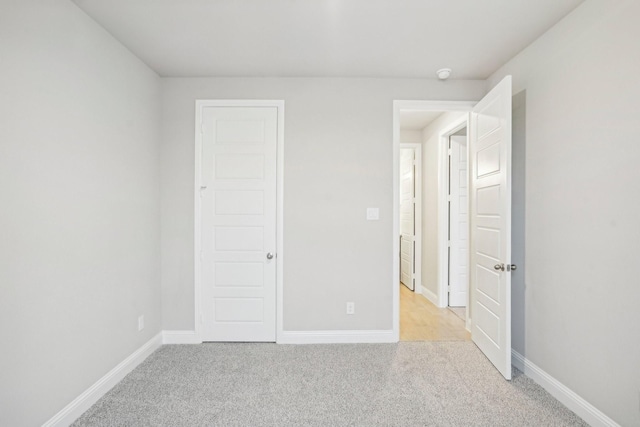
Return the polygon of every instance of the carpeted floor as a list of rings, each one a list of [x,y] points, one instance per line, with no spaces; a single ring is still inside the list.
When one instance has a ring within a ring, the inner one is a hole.
[[[77,420],[74,426],[444,426],[585,426],[584,422],[517,369],[511,382],[505,381],[472,342],[402,342],[398,344],[322,345],[286,345],[247,343],[214,343],[199,345],[167,345],[160,348]]]

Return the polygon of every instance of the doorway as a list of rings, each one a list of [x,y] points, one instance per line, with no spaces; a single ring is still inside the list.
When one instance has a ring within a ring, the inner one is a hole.
[[[449,111],[442,109],[423,109],[422,105],[399,110],[399,188],[399,237],[398,241],[399,251],[398,258],[400,274],[399,279],[400,316],[399,335],[400,340],[470,340],[470,335],[465,326],[465,321],[439,302],[440,296],[438,270],[438,247],[440,230],[444,228],[446,236],[449,232],[448,216],[446,224],[440,221],[438,209],[441,185],[449,189],[449,175],[444,181],[440,164],[442,131],[451,132],[452,123],[456,125],[461,120],[466,124],[468,104],[463,102],[459,111]],[[412,192],[411,171],[411,160],[423,167],[413,169],[421,174],[421,179],[417,179],[413,194],[415,198],[423,199],[421,212],[413,211],[410,196]],[[412,260],[416,271],[415,277],[410,276]],[[420,248],[420,254],[411,251],[412,247]],[[415,224],[415,233],[411,236],[412,224]],[[418,146],[422,155],[415,155]],[[458,140],[462,132],[456,129]],[[411,286],[414,278],[417,286]],[[422,188],[418,190],[417,185],[422,183]],[[444,152],[448,154],[448,144]]]
[[[507,75],[477,103],[413,101],[394,101],[393,117],[394,219],[394,254],[398,251],[399,213],[399,152],[401,111],[411,109],[431,111],[462,111],[467,113],[469,134],[467,147],[469,195],[468,203],[469,213],[469,276],[471,286],[468,293],[470,305],[467,315],[467,324],[471,316],[471,339],[507,380],[511,379],[511,275],[518,267],[511,261],[511,223],[512,77]],[[399,283],[393,282],[394,335],[400,336]],[[449,232],[441,224],[448,224],[448,209],[446,219],[439,215],[440,220],[436,224],[439,235],[448,238]],[[393,259],[394,278],[399,276],[399,260]],[[449,269],[435,268],[439,277],[447,276]],[[439,189],[446,180],[442,172],[444,168],[439,168]],[[443,302],[444,293],[439,286],[436,298]],[[440,267],[445,257],[441,251],[437,251]],[[429,281],[423,276],[423,287],[428,287]],[[441,149],[439,158],[445,157]],[[423,289],[425,296],[429,297],[428,292]],[[429,234],[424,231],[423,239]],[[423,215],[423,222],[429,216]]]
[[[420,261],[422,254],[422,239],[418,237],[422,235],[421,219],[422,215],[422,145],[418,142],[401,142],[400,147],[400,238],[400,282],[410,290],[421,292],[421,265]],[[420,141],[416,136],[406,135],[406,130],[403,138],[415,141]]]
[[[448,308],[465,322],[465,327],[469,329],[467,310],[469,299],[469,277],[468,273],[469,259],[468,182],[469,178],[468,169],[468,115],[464,114],[444,128],[440,136],[440,161],[439,165],[441,181],[438,187],[439,197],[438,205],[440,222],[438,250],[439,266],[438,289],[438,306]]]

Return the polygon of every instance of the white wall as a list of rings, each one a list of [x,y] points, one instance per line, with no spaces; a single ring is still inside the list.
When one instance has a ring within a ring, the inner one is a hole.
[[[422,249],[422,285],[425,290],[438,297],[438,277],[439,273],[438,250],[438,229],[439,225],[438,216],[439,210],[438,189],[440,135],[455,122],[468,113],[460,112],[445,112],[422,131],[423,157],[423,180]]]
[[[0,426],[40,426],[160,330],[159,257],[159,78],[69,1],[41,1],[3,0],[0,23],[0,235]],[[137,332],[137,316],[144,313],[146,326],[143,332]]]
[[[163,325],[168,330],[190,330],[194,328],[193,263],[194,104],[195,99],[285,99],[284,246],[284,330],[388,330],[392,328],[392,261],[397,255],[393,253],[392,194],[392,103],[394,99],[430,99],[469,100],[480,99],[486,88],[485,81],[459,81],[372,79],[273,79],[223,78],[183,79],[163,79],[162,207]],[[366,207],[380,207],[380,221],[366,221]],[[356,314],[350,317],[345,314],[345,301],[356,302]]]
[[[422,141],[422,134],[421,130],[407,129],[400,129],[400,143],[415,143],[420,144]]]
[[[640,425],[640,309],[640,288],[637,269],[640,252],[640,110],[638,104],[640,97],[640,2],[633,0],[587,1],[490,78],[492,85],[506,74],[513,74],[516,91],[526,89],[526,232],[524,289],[514,290],[514,307],[523,307],[517,327],[524,336],[513,341],[516,350],[623,426]]]

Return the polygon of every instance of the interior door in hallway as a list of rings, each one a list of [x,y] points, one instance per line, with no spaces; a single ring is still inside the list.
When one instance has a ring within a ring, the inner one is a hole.
[[[512,84],[511,77],[507,76],[474,107],[471,113],[469,147],[471,212],[470,217],[471,224],[470,255],[472,339],[507,380],[511,378],[511,248],[511,119]]]
[[[400,260],[401,282],[411,290],[415,290],[415,282],[414,278],[415,266],[415,176],[414,158],[415,160],[415,150],[412,148],[401,148],[400,153]]]
[[[277,138],[277,107],[204,107],[202,113],[201,240],[203,341],[276,341],[276,160]]]
[[[454,307],[466,307],[468,295],[468,210],[467,145],[467,136],[453,135],[450,138],[449,176],[449,243],[449,292],[448,305]]]

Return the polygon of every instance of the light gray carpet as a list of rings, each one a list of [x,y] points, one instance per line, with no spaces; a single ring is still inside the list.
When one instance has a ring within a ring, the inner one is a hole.
[[[505,381],[472,342],[403,342],[398,344],[338,345],[286,345],[242,343],[214,343],[199,345],[168,345],[160,348],[77,420],[74,426],[512,426],[584,426],[583,421],[516,369],[512,382]]]

